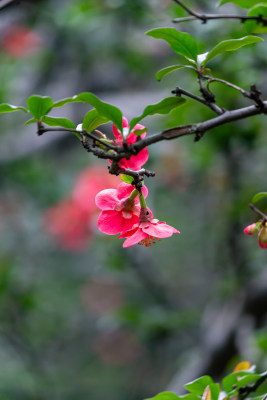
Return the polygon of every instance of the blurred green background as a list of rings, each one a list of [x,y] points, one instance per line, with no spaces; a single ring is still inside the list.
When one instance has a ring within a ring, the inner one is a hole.
[[[156,178],[145,180],[149,191],[148,204],[155,216],[180,230],[181,234],[157,243],[149,248],[138,246],[122,250],[122,241],[100,233],[97,228],[97,212],[90,223],[90,233],[85,249],[79,252],[65,249],[46,231],[44,220],[48,209],[69,196],[80,173],[86,168],[107,168],[107,163],[96,160],[82,149],[75,135],[52,132],[37,138],[35,126],[22,126],[27,119],[19,113],[1,116],[0,141],[0,400],[43,400],[102,399],[117,400],[146,398],[167,389],[182,393],[184,383],[208,372],[217,380],[226,372],[230,372],[237,361],[244,359],[257,364],[260,371],[267,367],[267,289],[266,252],[260,249],[255,238],[243,235],[244,227],[258,219],[248,208],[251,197],[257,192],[266,190],[266,143],[263,115],[212,130],[198,144],[190,137],[151,146],[148,168],[156,171]],[[30,94],[49,95],[55,100],[84,91],[92,91],[102,99],[118,106],[129,119],[141,113],[144,107],[163,99],[177,85],[198,94],[198,85],[192,71],[177,71],[158,83],[153,76],[159,68],[182,62],[165,43],[144,36],[144,32],[157,26],[172,26],[171,19],[186,14],[169,0],[46,0],[25,2],[8,7],[0,12],[0,101],[23,106]],[[256,83],[266,97],[267,44],[261,43],[217,58],[211,64],[213,76],[231,81],[248,90],[251,83]],[[179,25],[179,29],[190,32],[199,41],[202,53],[221,40],[244,36],[242,24],[223,20],[202,25],[199,21]],[[214,116],[211,110],[190,101],[167,117],[146,118],[145,123],[150,134],[180,124],[203,121]],[[231,109],[249,105],[250,101],[231,89],[215,83],[213,88],[219,106]],[[50,115],[68,117],[78,124],[88,109],[84,104],[72,104]],[[215,3],[191,0],[189,5],[200,11],[215,12]],[[223,11],[244,12],[234,6],[224,5]],[[267,202],[258,205],[266,212]],[[104,131],[111,135],[111,125]]]

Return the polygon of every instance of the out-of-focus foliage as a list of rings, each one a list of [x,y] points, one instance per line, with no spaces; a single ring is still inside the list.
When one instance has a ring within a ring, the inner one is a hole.
[[[173,387],[177,371],[184,377],[182,384],[208,373],[216,380],[232,370],[238,359],[249,359],[258,365],[259,371],[266,369],[266,281],[264,252],[242,233],[244,226],[255,221],[255,216],[247,207],[253,194],[266,190],[266,144],[263,115],[212,130],[196,145],[190,137],[151,146],[148,168],[155,170],[157,178],[146,180],[150,195],[148,202],[156,217],[178,228],[183,234],[144,250],[141,246],[126,250],[121,249],[122,241],[99,233],[96,226],[97,213],[91,215],[87,248],[80,252],[63,249],[45,229],[47,211],[69,196],[82,169],[93,166],[95,161],[82,149],[74,136],[61,136],[55,132],[35,138],[34,125],[22,126],[27,119],[22,112],[1,117],[0,158],[0,239],[0,393],[3,399],[11,400],[78,399],[141,399]],[[25,99],[33,94],[52,97],[54,101],[87,90],[122,109],[127,118],[141,114],[146,105],[158,102],[178,85],[199,94],[194,72],[190,70],[178,70],[159,83],[154,78],[158,69],[180,62],[165,43],[144,36],[144,32],[160,26],[171,26],[170,19],[186,14],[173,2],[116,0],[96,1],[83,0],[67,1],[53,0],[13,6],[1,12],[0,101],[25,105]],[[242,48],[237,52],[213,59],[209,65],[214,76],[231,81],[248,90],[251,83],[256,83],[266,97],[266,43]],[[201,52],[213,48],[219,41],[244,37],[242,24],[230,21],[212,21],[203,26],[196,22],[179,26],[198,40]],[[181,124],[198,122],[213,116],[212,111],[189,100],[169,115],[144,120],[149,134]],[[211,87],[220,106],[230,109],[244,106],[251,103],[234,90],[214,82]],[[62,109],[62,118],[70,118],[76,126],[89,108],[84,104],[71,104]],[[216,12],[214,2],[191,0],[190,5],[201,11]],[[225,345],[223,353],[211,353],[221,344]],[[93,194],[84,196],[84,204],[92,202]],[[233,10],[234,5],[224,4],[223,11]],[[106,162],[97,162],[96,167],[107,168]],[[263,210],[267,210],[265,198],[261,202]],[[105,131],[109,135],[111,131],[109,124]]]

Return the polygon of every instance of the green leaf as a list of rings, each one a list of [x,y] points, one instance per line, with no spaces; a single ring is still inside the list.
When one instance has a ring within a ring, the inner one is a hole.
[[[131,133],[132,128],[141,120],[147,116],[149,115],[160,114],[167,114],[173,109],[184,104],[186,100],[182,98],[178,97],[168,97],[159,102],[159,103],[151,105],[148,105],[140,116],[135,118],[131,120],[129,130]]]
[[[120,179],[126,183],[131,184],[133,182],[134,178],[131,176],[124,174],[123,173],[120,177],[122,178]]]
[[[250,8],[255,5],[261,2],[258,0],[221,0],[219,4],[220,6],[226,3],[230,2],[238,6],[238,7],[245,8]],[[263,1],[262,3],[267,3]]]
[[[261,378],[261,375],[259,374],[251,374],[244,377],[240,379],[237,379],[236,388],[239,389],[242,387],[246,386],[251,383],[256,381]]]
[[[206,376],[201,377],[191,382],[186,384],[185,387],[188,391],[194,394],[202,396],[204,391],[207,386],[210,386],[214,384],[214,383],[211,377],[206,375]]]
[[[30,112],[35,118],[39,120],[42,116],[46,115],[53,107],[53,102],[51,97],[34,95],[30,96],[27,100],[27,106]]]
[[[83,92],[85,93],[81,93],[74,98],[78,100],[78,101],[85,102],[91,105],[98,111],[99,115],[106,118],[107,119],[112,121],[118,129],[122,132],[122,114],[121,110],[114,106],[107,103],[103,102],[99,99],[93,94],[89,92]]]
[[[251,374],[251,372],[247,371],[237,371],[239,372],[235,372],[228,375],[224,378],[223,377],[222,383],[223,389],[227,392],[229,392],[238,387],[236,386],[239,381],[240,377],[244,377],[252,375]]]
[[[27,113],[27,110],[23,107],[11,105],[6,103],[2,103],[1,105],[0,103],[0,113],[7,113],[21,110]]]
[[[187,58],[192,60],[197,61],[197,53],[198,55],[197,47],[197,43],[194,38],[187,33],[180,32],[173,28],[157,28],[146,32],[146,35],[153,37],[153,38],[165,40],[175,52]]]
[[[99,126],[106,123],[110,121],[109,119],[100,115],[96,109],[94,109],[90,111],[84,116],[82,127],[82,128],[88,132],[91,132]]]
[[[259,23],[255,20],[246,20],[243,25],[246,32],[251,34],[252,33],[263,33],[267,32],[267,26],[262,25],[264,24]],[[250,9],[247,15],[250,16],[262,16],[262,17],[267,19],[267,4],[262,3],[257,5]]]
[[[38,122],[37,121],[36,118],[32,118],[30,119],[24,123],[24,126],[34,123]]]
[[[212,383],[214,384],[210,384],[209,386],[211,394],[211,400],[218,400],[220,391],[220,385],[218,384]]]
[[[156,73],[156,79],[159,81],[165,76],[170,73],[176,70],[184,68],[190,68],[194,70],[195,70],[195,68],[191,66],[179,65],[174,65],[172,66],[171,66],[164,68],[160,70]]]
[[[53,107],[61,107],[68,103],[80,102],[84,102],[89,104],[95,108],[100,116],[103,117],[108,121],[112,121],[118,129],[122,132],[122,114],[120,110],[116,107],[107,103],[103,102],[99,99],[93,94],[89,92],[84,92],[79,94],[72,97],[60,100],[54,103]],[[101,122],[104,123],[106,122]]]
[[[267,197],[267,192],[258,192],[260,193],[255,194],[252,199],[251,202],[254,203],[255,203],[264,198]]]
[[[44,123],[49,126],[56,127],[62,127],[68,129],[76,129],[76,128],[73,122],[70,120],[66,118],[58,118],[45,116],[40,120]]]
[[[227,51],[234,51],[246,45],[248,45],[259,41],[263,41],[263,39],[255,36],[248,36],[238,39],[232,39],[224,41],[221,42],[214,47],[208,54],[206,58],[202,63],[202,65],[206,65],[208,61],[209,61],[215,57],[219,54],[220,54]]]
[[[147,399],[145,400],[178,400],[181,398],[175,394],[171,392],[169,392],[165,391],[167,392],[162,392],[158,394],[154,397]]]
[[[132,132],[137,136],[140,136],[147,131],[147,128],[142,128],[144,129],[137,129]]]
[[[66,104],[70,103],[79,102],[79,100],[77,100],[76,96],[74,96],[72,97],[66,98],[58,101],[53,104],[53,108],[58,108],[64,106]]]

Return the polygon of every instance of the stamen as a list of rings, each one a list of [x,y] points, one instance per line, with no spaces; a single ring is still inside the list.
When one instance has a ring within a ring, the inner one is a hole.
[[[145,245],[145,247],[150,247],[152,243],[153,244],[155,243],[155,239],[159,241],[161,241],[161,239],[159,238],[148,235],[145,239],[142,240],[137,244],[141,245]]]

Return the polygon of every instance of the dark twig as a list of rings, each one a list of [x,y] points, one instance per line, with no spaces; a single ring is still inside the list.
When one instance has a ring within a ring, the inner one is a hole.
[[[202,99],[202,98],[191,93],[181,88],[177,87],[175,88],[177,89],[172,90],[172,93],[179,97],[183,95],[184,95],[197,101],[209,107],[210,108],[219,115],[223,113],[224,111],[213,102],[208,101],[210,100]]]
[[[239,389],[238,400],[242,400],[246,399],[249,394],[257,391],[257,390],[267,379],[267,372],[265,372],[254,384],[250,386],[246,386]]]
[[[118,161],[113,161],[110,167],[109,168],[109,173],[117,176],[121,174],[130,175],[133,179],[132,185],[133,184],[139,191],[142,187],[143,183],[143,178],[144,176],[149,177],[153,177],[155,176],[155,172],[148,170],[147,170],[143,168],[137,171],[129,169],[125,169],[120,167],[119,168]]]
[[[251,87],[250,91],[247,91],[243,89],[236,85],[222,79],[215,78],[208,76],[204,76],[205,79],[208,79],[208,88],[210,83],[214,82],[218,82],[226,85],[227,86],[232,88],[240,92],[243,96],[253,100],[257,105],[257,106],[261,108],[264,107],[264,103],[262,99],[261,98],[261,93],[262,92],[257,89],[256,85],[251,85]]]
[[[109,149],[114,150],[118,150],[118,147],[111,144],[112,143],[107,142],[93,134],[93,133],[86,132],[85,130],[79,131],[79,130],[63,128],[48,128],[43,125],[44,124],[39,123],[38,126],[38,134],[40,137],[43,133],[48,132],[56,132],[54,131],[63,132],[68,132],[72,133],[79,134],[82,141],[82,136],[90,138],[104,146]]]
[[[207,23],[208,20],[225,19],[235,19],[240,20],[241,24],[248,20],[253,20],[257,22],[258,24],[262,24],[263,26],[267,26],[267,18],[265,18],[261,15],[255,16],[243,16],[231,14],[200,14],[193,11],[186,6],[179,0],[173,0],[191,15],[189,17],[177,18],[176,18],[172,21],[176,23],[191,21],[196,20],[201,20],[203,24],[204,23]]]
[[[198,80],[200,87],[200,91],[202,95],[205,100],[205,104],[209,107],[215,112],[219,115],[223,114],[226,111],[222,109],[216,104],[216,102],[215,95],[208,90],[204,85],[204,79],[203,75],[201,71],[198,71]]]
[[[255,204],[250,203],[252,204],[249,204],[249,206],[252,210],[260,215],[263,219],[262,223],[263,221],[263,223],[267,222],[267,218],[266,214],[265,214],[257,208],[253,205]]]

